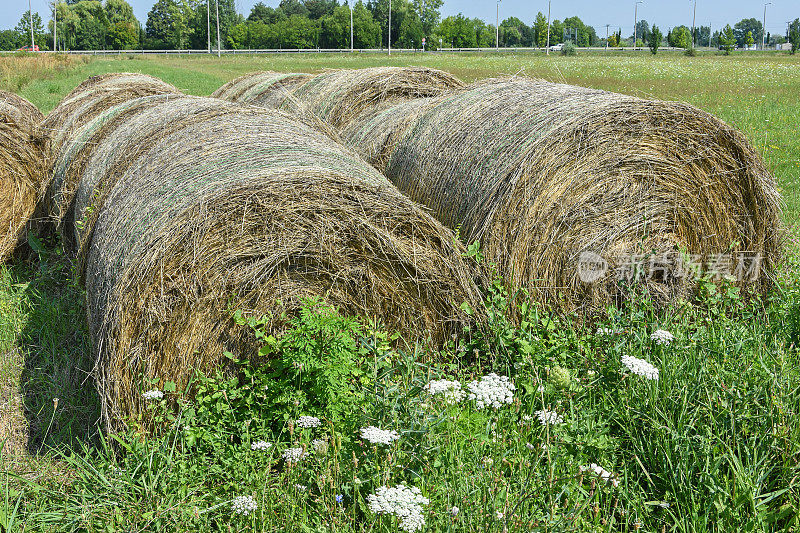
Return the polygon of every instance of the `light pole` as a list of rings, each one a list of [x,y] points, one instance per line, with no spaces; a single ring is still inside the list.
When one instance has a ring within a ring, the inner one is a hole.
[[[769,2],[764,4],[763,26],[762,31],[762,51],[765,50],[766,28],[766,12],[767,6],[772,4],[772,2]]]
[[[350,2],[353,0],[348,0],[348,6],[350,9],[350,29],[351,53],[354,52],[354,40],[353,19],[353,9],[351,4],[350,6]]]
[[[606,47],[605,45],[606,50],[608,50],[609,32],[609,30],[610,24],[606,24],[607,33],[606,42]]]
[[[391,0],[388,0],[389,7],[388,26],[388,54],[390,57],[391,53],[391,11],[392,9]]]
[[[210,0],[207,0],[207,41],[208,53],[211,54],[211,50],[210,29]]]
[[[54,0],[54,13],[53,36],[53,50],[57,52],[57,0]]]
[[[695,46],[695,32],[696,12],[697,0],[694,0],[693,18],[692,25],[692,48],[696,47]]]
[[[31,51],[33,52],[35,48],[34,36],[33,29],[33,20],[32,15],[31,0],[29,0],[29,18],[30,22],[31,44]]]
[[[222,57],[221,56],[221,46],[220,31],[219,8],[219,0],[216,0],[215,5],[216,9],[217,43],[218,51],[218,58]]]
[[[638,4],[643,3],[643,1],[642,0],[635,2],[635,12],[634,35],[633,50],[635,51],[637,47],[637,34],[638,12]]]
[[[496,5],[497,9],[496,16],[496,50],[499,50],[499,8],[500,2],[503,0],[497,0]]]
[[[548,55],[549,57],[550,39],[550,24],[551,4],[551,0],[549,0],[548,3],[548,25],[547,36],[546,51],[546,55]]]

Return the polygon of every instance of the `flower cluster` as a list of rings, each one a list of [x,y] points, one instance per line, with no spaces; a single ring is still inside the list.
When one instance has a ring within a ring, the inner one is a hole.
[[[659,376],[659,370],[655,367],[643,359],[639,359],[633,356],[626,355],[621,357],[621,362],[633,373],[650,380],[658,380]]]
[[[299,447],[295,447],[293,448],[289,448],[285,450],[282,456],[284,460],[288,463],[296,463],[300,461],[305,455],[303,448]]]
[[[482,409],[487,406],[497,409],[504,403],[509,404],[513,402],[513,391],[517,389],[507,376],[499,376],[495,373],[491,373],[478,380],[470,382],[467,386],[470,392],[468,399],[476,401],[476,405],[478,409]]]
[[[251,450],[258,451],[265,451],[271,447],[272,445],[271,443],[261,440],[262,441],[253,442],[251,445]]]
[[[383,430],[374,426],[370,426],[361,428],[360,432],[361,438],[368,441],[373,444],[381,444],[388,445],[400,438],[400,436],[397,431],[391,430]]]
[[[580,471],[585,472],[589,471],[595,474],[603,480],[604,482],[609,483],[616,487],[619,485],[619,480],[612,473],[608,471],[593,462],[590,466],[580,466]]]
[[[296,425],[301,428],[313,428],[318,427],[322,424],[319,418],[312,416],[300,416],[298,420],[296,421]]]
[[[465,393],[462,389],[460,382],[443,379],[441,380],[432,380],[424,387],[428,394],[432,396],[439,395],[443,396],[444,401],[448,404],[456,404],[462,401],[465,397]]]
[[[674,340],[674,336],[669,331],[658,329],[650,335],[651,340],[653,340],[656,344],[661,345],[668,345]]]
[[[232,502],[232,512],[235,514],[241,514],[246,516],[253,512],[257,509],[257,504],[255,500],[252,496],[236,496]]]
[[[368,505],[371,511],[377,514],[390,514],[396,516],[400,521],[400,528],[410,533],[420,530],[425,524],[422,506],[428,504],[429,500],[421,495],[420,489],[416,487],[407,487],[402,484],[392,487],[381,486],[377,489],[375,494],[371,494],[367,498]]]
[[[164,394],[162,391],[155,389],[143,393],[141,397],[145,400],[159,400],[163,398]]]
[[[550,411],[545,409],[546,410],[539,410],[534,413],[540,421],[541,425],[545,426],[549,424],[558,425],[556,424],[561,424],[564,422],[562,417],[554,411]]]
[[[320,455],[325,455],[328,450],[328,444],[327,440],[323,439],[314,439],[312,442],[312,448],[315,452]]]

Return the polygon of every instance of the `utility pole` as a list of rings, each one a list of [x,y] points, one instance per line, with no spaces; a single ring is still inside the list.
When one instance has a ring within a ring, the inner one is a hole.
[[[391,56],[391,10],[392,6],[391,5],[391,0],[388,1],[389,5],[389,14],[388,21],[389,19],[388,28],[388,55]]]
[[[692,23],[692,48],[694,48],[696,43],[695,40],[695,32],[696,12],[697,0],[694,0],[693,20]]]
[[[32,15],[31,0],[29,0],[29,18],[30,22],[31,42],[31,51],[33,52],[35,48],[34,36],[33,27],[33,20]]]
[[[548,25],[547,36],[546,51],[546,55],[549,55],[550,41],[550,26],[551,0],[549,0],[548,3]]]
[[[210,0],[207,0],[207,41],[208,53],[211,54],[211,50],[210,29]]]
[[[499,5],[502,0],[497,0],[496,5],[497,9],[496,16],[496,50],[499,50]]]
[[[221,46],[220,31],[219,8],[219,0],[216,0],[215,7],[216,5],[216,17],[217,35],[218,57],[219,59],[221,56]]]
[[[762,51],[765,50],[766,38],[766,14],[767,6],[772,4],[772,2],[769,2],[764,4],[763,26],[762,29]]]
[[[633,48],[634,52],[636,50],[637,38],[637,33],[638,11],[638,4],[642,3],[644,2],[640,0],[635,3],[635,10],[634,37]]]
[[[712,41],[713,29],[711,21],[709,24],[709,36],[708,45],[710,49],[712,46]]]
[[[57,0],[54,0],[54,14],[53,37],[53,50],[57,52]]]
[[[350,6],[350,2],[353,0],[348,0],[348,6],[350,9],[350,29],[351,53],[354,52],[354,41],[353,20],[353,9],[351,4]]]
[[[606,47],[605,45],[606,50],[608,50],[609,34],[609,30],[610,24],[606,24],[607,33],[606,40]]]

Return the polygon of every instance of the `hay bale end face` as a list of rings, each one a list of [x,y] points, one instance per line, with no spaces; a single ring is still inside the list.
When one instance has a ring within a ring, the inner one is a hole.
[[[96,223],[87,261],[86,284],[91,329],[98,355],[98,377],[106,418],[111,423],[140,410],[141,377],[184,384],[195,370],[211,371],[225,349],[247,358],[256,355],[249,332],[233,324],[228,310],[241,309],[252,316],[270,313],[278,326],[283,312],[295,313],[304,297],[320,296],[346,313],[376,318],[413,339],[445,342],[469,320],[459,306],[463,301],[479,311],[481,298],[474,280],[480,277],[461,255],[464,250],[452,233],[407,198],[359,157],[312,129],[275,112],[244,106],[240,112],[151,133],[160,139],[130,165],[105,200]]]
[[[685,103],[646,100],[602,91],[535,80],[516,78],[484,81],[458,93],[426,102],[399,105],[365,117],[341,134],[347,143],[382,169],[398,187],[416,201],[429,207],[441,222],[460,231],[467,241],[481,241],[486,258],[495,264],[512,288],[529,288],[537,299],[565,311],[591,312],[626,298],[629,278],[625,262],[640,261],[648,268],[649,280],[630,272],[646,286],[656,303],[667,303],[689,295],[694,285],[681,252],[692,254],[708,271],[709,261],[730,251],[732,261],[758,257],[739,285],[761,290],[769,285],[779,256],[779,194],[773,177],[743,135],[709,114]],[[601,274],[583,272],[585,258],[593,259]],[[654,267],[648,262],[670,258]]]
[[[35,106],[26,100],[12,93],[0,91],[0,263],[5,262],[12,254],[18,242],[24,237],[26,225],[33,215],[47,176],[48,160],[48,141],[40,132],[40,126],[44,117]]]
[[[337,129],[341,129],[361,114],[367,112],[376,106],[393,102],[398,103],[412,99],[440,96],[462,87],[464,83],[448,73],[438,70],[419,67],[377,67],[375,68],[335,70],[328,71],[318,74],[295,89],[292,93],[293,100],[300,103],[310,111]],[[287,111],[292,112],[292,101],[286,101],[282,105]]]

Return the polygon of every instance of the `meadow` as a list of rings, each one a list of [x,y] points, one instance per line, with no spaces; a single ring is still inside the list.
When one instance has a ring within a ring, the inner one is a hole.
[[[326,68],[419,65],[444,69],[467,81],[519,74],[640,96],[688,102],[714,114],[744,132],[774,173],[783,193],[786,251],[773,291],[762,298],[748,298],[729,286],[705,279],[695,300],[656,312],[645,295],[591,325],[551,315],[497,284],[486,290],[492,317],[487,329],[467,332],[439,352],[405,345],[379,324],[340,315],[320,302],[310,301],[287,333],[275,339],[258,320],[242,321],[261,338],[270,363],[258,366],[235,360],[236,375],[197,376],[192,401],[172,386],[151,395],[148,417],[129,421],[128,430],[111,436],[98,426],[98,401],[91,375],[93,363],[83,294],[55,236],[30,239],[30,250],[0,272],[0,428],[9,439],[0,444],[0,531],[412,531],[423,519],[429,531],[800,531],[800,283],[797,242],[800,178],[800,57],[771,53],[699,54],[586,54],[570,57],[525,54],[281,55],[212,57],[138,56],[99,58],[0,56],[0,88],[20,93],[46,112],[87,76],[124,71],[152,74],[190,94],[207,95],[232,78],[254,70],[316,72]],[[401,484],[421,491],[397,491],[375,497],[380,487]],[[527,319],[515,327],[506,318],[512,306]]]

